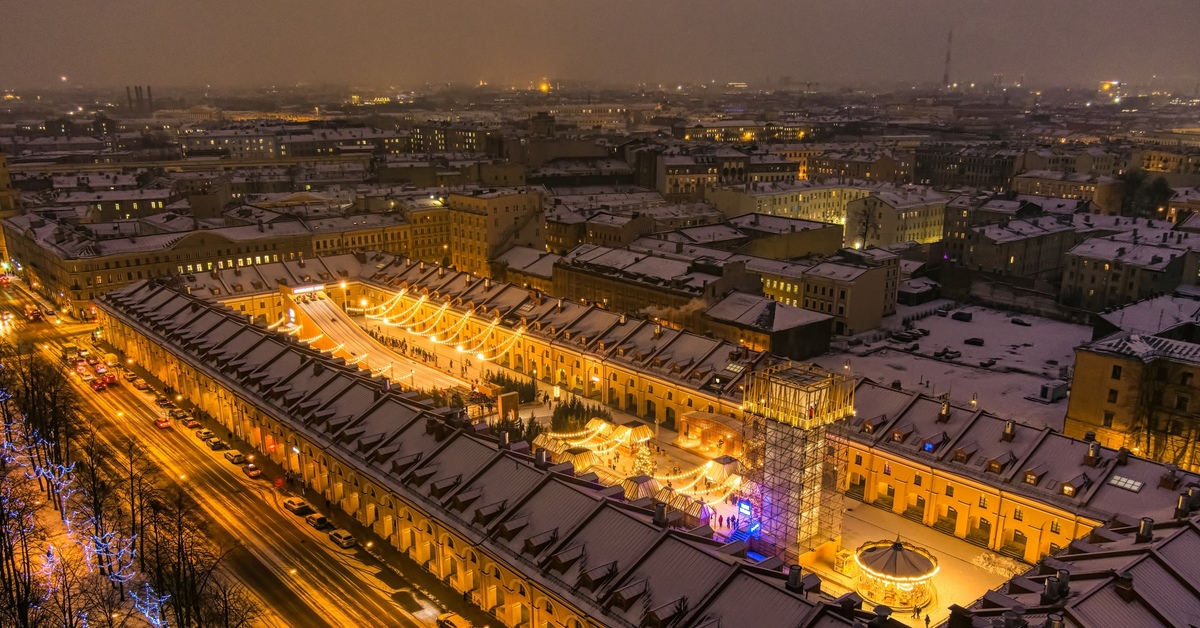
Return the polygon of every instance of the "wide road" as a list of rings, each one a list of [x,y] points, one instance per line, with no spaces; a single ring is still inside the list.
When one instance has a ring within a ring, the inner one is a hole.
[[[371,369],[373,373],[388,368],[382,374],[405,388],[431,389],[470,388],[470,383],[400,354],[378,342],[359,326],[330,299],[322,298],[300,303],[301,308],[319,328],[325,339],[319,346],[328,346],[324,343],[342,344],[342,348],[335,355],[345,358],[349,361],[363,356],[360,366]],[[449,359],[456,357],[453,353]]]
[[[342,550],[328,541],[326,534],[313,529],[280,506],[284,495],[265,478],[248,479],[238,466],[228,463],[221,452],[212,452],[189,430],[173,420],[171,428],[159,430],[153,423],[161,411],[152,404],[153,396],[135,391],[122,380],[122,386],[96,393],[73,376],[98,435],[115,446],[132,439],[140,443],[166,475],[186,489],[210,524],[210,536],[224,547],[238,546],[229,556],[227,568],[257,596],[267,614],[261,625],[316,627],[369,626],[431,626],[439,610],[360,549]],[[11,289],[0,301],[0,310],[14,312],[14,320],[6,324],[5,332],[21,340],[34,341],[52,360],[61,356],[61,345],[82,339],[95,326],[42,323],[27,324],[20,316],[29,297]],[[392,596],[398,594],[408,601],[412,612],[398,605]]]

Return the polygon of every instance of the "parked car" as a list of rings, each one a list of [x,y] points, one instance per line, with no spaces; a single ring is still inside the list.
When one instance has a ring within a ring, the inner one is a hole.
[[[947,347],[942,347],[933,353],[933,356],[939,358],[943,357],[949,350]]]
[[[337,545],[345,549],[353,547],[358,543],[350,532],[343,529],[335,529],[329,533],[329,538]]]
[[[935,314],[940,317],[947,317],[948,315],[948,311],[946,310],[936,310]]]
[[[242,467],[242,471],[248,476],[252,478],[260,477],[261,471],[255,464],[249,463]]]
[[[959,351],[955,350],[947,350],[944,355],[945,359],[952,360],[959,358],[963,354]]]
[[[975,346],[984,346],[985,342],[982,338],[972,337],[964,340],[964,344]]]
[[[134,388],[141,391],[145,391],[150,389],[149,384],[140,378],[136,378],[133,382]]]
[[[981,367],[988,368],[995,365],[997,363],[997,359],[993,358],[989,358],[989,359],[981,361],[980,364]]]
[[[304,515],[313,512],[311,506],[301,498],[297,497],[289,497],[283,500],[283,505],[285,509],[297,515]]]
[[[188,428],[191,429],[199,428],[201,424],[199,420],[189,415],[180,421]]]
[[[203,441],[206,441],[211,438],[215,436],[215,435],[211,430],[207,429],[201,429],[196,432],[195,436]]]
[[[903,350],[910,352],[914,352],[918,351],[920,347],[919,343],[914,342],[905,346]]]
[[[969,312],[963,311],[957,311],[952,314],[951,317],[954,320],[965,322],[971,322],[973,318],[973,314]]]
[[[130,371],[126,371],[123,376],[125,380],[132,383],[136,382],[140,378],[134,372]]]
[[[318,513],[314,513],[306,516],[305,521],[307,524],[318,530],[323,530],[332,526],[326,517]]]
[[[170,410],[169,415],[172,419],[185,419],[188,415],[185,411],[177,408]]]
[[[229,448],[228,444],[218,438],[213,438],[207,442],[210,449],[216,451],[224,450]]]
[[[236,450],[230,450],[225,452],[224,457],[226,460],[233,464],[240,465],[246,463],[245,457],[242,453]]]
[[[927,329],[923,328],[915,328],[914,331],[915,331],[922,336],[928,336],[931,332]]]
[[[437,617],[436,622],[437,628],[472,628],[472,624],[460,615],[453,613],[445,613]]]
[[[1031,323],[1020,318],[1014,318],[1010,320],[1012,324],[1025,327],[1029,327],[1032,326]]]
[[[156,427],[160,429],[166,429],[170,428],[170,421],[165,418],[160,418],[155,421]]]

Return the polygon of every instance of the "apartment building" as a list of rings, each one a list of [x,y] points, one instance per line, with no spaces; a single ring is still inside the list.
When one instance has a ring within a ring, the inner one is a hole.
[[[879,247],[910,241],[926,244],[940,241],[944,234],[944,224],[947,199],[930,188],[918,186],[881,190],[847,204],[845,240],[848,247],[864,248],[873,246]]]
[[[865,197],[875,190],[884,189],[885,186],[858,181],[813,183],[809,181],[778,181],[761,184],[739,184],[704,190],[705,199],[716,207],[728,218],[754,213],[776,215],[812,221],[845,224],[847,205],[852,201]]]
[[[1069,219],[1063,220],[1051,216],[1012,220],[1003,220],[996,223],[967,228],[960,265],[968,269],[1002,275],[1048,279],[1056,278],[1062,271],[1065,254],[1075,246],[1077,239],[1075,226]]]
[[[1060,293],[1060,301],[1067,305],[1095,312],[1144,299],[1152,295],[1174,291],[1184,278],[1185,259],[1191,250],[1173,243],[1152,242],[1139,244],[1112,237],[1087,239],[1069,250],[1066,255]]]
[[[1066,435],[1078,437],[1091,433],[1106,446],[1126,448],[1139,455],[1195,471],[1200,469],[1200,386],[1197,380],[1200,364],[1200,323],[1189,315],[1189,319],[1163,328],[1159,331],[1119,331],[1076,348],[1072,390],[1091,392],[1087,394],[1071,394],[1064,429]],[[1194,314],[1195,302],[1190,304]]]
[[[989,191],[1006,191],[1011,185],[1013,176],[1025,169],[1023,162],[1025,151],[1014,149],[999,149],[983,147],[927,146],[915,150],[913,183],[932,186],[940,189],[969,187]]]
[[[1013,177],[1012,188],[1015,193],[1090,201],[1105,215],[1120,215],[1123,194],[1121,185],[1110,176],[1081,174],[1043,170],[1032,170]]]

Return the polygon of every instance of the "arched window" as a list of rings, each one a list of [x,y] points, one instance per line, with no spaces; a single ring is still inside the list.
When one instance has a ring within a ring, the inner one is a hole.
[[[553,614],[554,610],[554,608],[552,604],[549,600],[546,600],[545,605],[545,612]]]

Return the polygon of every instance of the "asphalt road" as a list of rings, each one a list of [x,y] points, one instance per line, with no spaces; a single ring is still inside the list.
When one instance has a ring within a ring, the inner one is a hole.
[[[98,435],[115,445],[133,439],[141,443],[167,476],[185,488],[210,524],[210,536],[223,547],[235,547],[227,559],[227,569],[249,587],[267,613],[259,625],[311,627],[374,626],[432,626],[439,609],[361,549],[343,550],[329,542],[326,534],[307,526],[301,518],[281,508],[286,493],[274,488],[269,478],[251,479],[194,436],[195,432],[174,421],[169,429],[158,429],[153,422],[162,412],[153,404],[153,394],[139,393],[121,379],[121,385],[99,394],[73,376]],[[15,317],[0,328],[2,334],[13,336],[12,341],[34,341],[52,360],[60,357],[62,345],[72,342],[80,344],[95,326],[88,324],[25,323],[22,314],[29,297],[16,285],[0,294],[0,311],[12,311]],[[403,609],[393,596],[407,601]],[[204,425],[217,432],[218,425]]]

